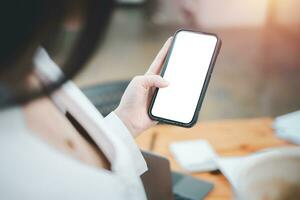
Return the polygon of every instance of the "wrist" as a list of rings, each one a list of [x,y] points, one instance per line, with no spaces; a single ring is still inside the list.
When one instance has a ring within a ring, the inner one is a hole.
[[[127,115],[126,112],[123,111],[118,108],[117,107],[114,111],[114,112],[124,124],[127,128],[133,137],[136,137],[138,135],[138,131],[137,130],[133,124],[130,119],[130,116]]]

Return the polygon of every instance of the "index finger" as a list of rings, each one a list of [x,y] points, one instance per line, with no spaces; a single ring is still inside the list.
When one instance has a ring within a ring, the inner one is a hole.
[[[159,73],[163,64],[169,48],[171,44],[173,37],[170,37],[165,43],[159,52],[150,66],[147,72],[146,71],[146,75],[157,74]]]

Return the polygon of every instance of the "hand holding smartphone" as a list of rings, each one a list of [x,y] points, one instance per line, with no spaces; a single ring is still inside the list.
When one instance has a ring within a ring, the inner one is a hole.
[[[210,78],[217,56],[221,46],[221,40],[216,35],[205,33],[196,32],[188,30],[178,30],[175,34],[170,48],[167,55],[161,74],[163,78],[169,82],[169,86],[165,88],[157,89],[155,91],[148,110],[149,117],[154,120],[170,124],[186,127],[191,127],[196,123],[198,115]]]

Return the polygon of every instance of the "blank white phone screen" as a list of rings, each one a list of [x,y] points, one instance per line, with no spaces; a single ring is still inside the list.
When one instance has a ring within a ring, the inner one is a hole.
[[[209,67],[217,42],[217,37],[210,35],[202,34],[186,31],[181,31],[176,34],[174,45],[163,77],[165,79],[170,83],[168,87],[159,89],[154,103],[152,109],[151,114],[154,116],[179,122],[184,123],[189,123],[192,121],[197,105],[205,80]]]

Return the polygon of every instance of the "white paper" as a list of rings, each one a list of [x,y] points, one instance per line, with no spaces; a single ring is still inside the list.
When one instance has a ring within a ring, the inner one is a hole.
[[[212,171],[217,169],[217,164],[216,166],[215,160],[217,156],[214,150],[210,144],[207,141],[203,140],[193,140],[189,141],[185,141],[172,143],[170,146],[170,150],[173,155],[178,163],[186,170],[190,172],[199,172]]]
[[[280,138],[300,145],[300,111],[296,111],[276,118],[273,124],[273,128],[275,129],[276,135]]]
[[[263,150],[247,156],[233,157],[224,157],[216,159],[216,163],[219,169],[227,179],[236,191],[237,189],[238,191],[238,186],[240,185],[240,181],[241,173],[248,169],[251,165],[256,165],[257,161],[263,159],[267,156],[274,155],[285,155],[287,150],[289,151],[289,155],[296,154],[294,155],[299,155],[300,151],[299,149],[295,149],[289,150],[289,148],[287,147],[278,147],[276,148],[267,148]]]
[[[248,157],[225,157],[217,159],[216,162],[220,170],[230,183],[235,189],[238,189],[238,179],[241,172],[244,169],[253,161],[254,157],[246,156]]]

